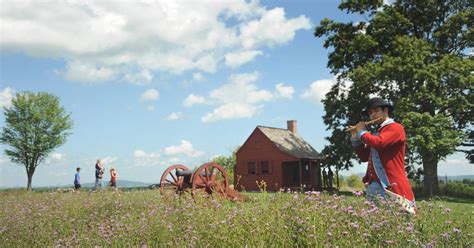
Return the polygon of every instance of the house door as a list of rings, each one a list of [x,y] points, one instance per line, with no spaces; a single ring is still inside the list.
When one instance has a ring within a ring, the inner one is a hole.
[[[303,178],[302,183],[307,186],[310,187],[311,183],[310,165],[307,161],[306,163],[303,163],[302,166],[303,173],[302,174]]]
[[[294,161],[290,162],[284,162],[282,163],[283,171],[283,187],[298,187],[299,185],[299,174],[300,176],[299,169],[299,162],[297,161]]]

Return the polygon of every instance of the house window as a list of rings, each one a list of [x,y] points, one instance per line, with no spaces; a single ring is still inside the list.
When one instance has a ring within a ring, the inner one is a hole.
[[[255,162],[248,162],[248,174],[256,174],[256,169]]]
[[[269,166],[269,162],[267,161],[261,161],[260,164],[261,174],[268,174],[270,173]]]

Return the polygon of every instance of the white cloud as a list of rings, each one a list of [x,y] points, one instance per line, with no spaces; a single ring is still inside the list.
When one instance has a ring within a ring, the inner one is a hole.
[[[101,163],[105,166],[108,166],[112,164],[117,161],[118,158],[116,157],[106,157],[101,159]]]
[[[56,161],[59,161],[64,159],[65,155],[61,153],[52,153],[51,156],[52,159]]]
[[[456,153],[439,162],[438,171],[438,175],[440,176],[449,175],[447,176],[454,175],[474,175],[474,166],[471,164],[469,162],[465,157],[465,153]]]
[[[152,153],[147,153],[142,150],[138,149],[133,152],[134,161],[136,166],[152,166],[161,165],[162,163],[161,158],[160,160],[161,156],[159,153],[150,152]]]
[[[292,99],[295,89],[291,86],[286,86],[282,83],[280,83],[275,86],[277,95],[283,98]]]
[[[272,100],[274,96],[273,96],[272,92],[265,90],[258,90],[257,87],[254,83],[257,80],[259,76],[257,72],[252,73],[235,74],[230,77],[230,82],[210,92],[210,97],[220,102],[227,103],[238,103],[242,102],[249,103],[256,103],[264,101],[268,101]]]
[[[0,108],[9,107],[11,106],[11,102],[14,97],[14,95],[15,91],[11,88],[9,87],[7,87],[0,91]]]
[[[199,81],[205,80],[204,79],[204,78],[202,74],[200,73],[193,73],[193,75],[192,75],[194,80]]]
[[[45,158],[44,162],[43,162],[45,166],[59,166],[57,165],[64,167],[67,163],[71,162],[67,160],[67,158],[66,154],[57,152],[54,152],[50,154]]]
[[[114,79],[118,73],[114,69],[104,66],[97,66],[92,63],[86,63],[78,61],[71,61],[73,62],[68,62],[65,71],[59,71],[58,73],[64,76],[67,80],[74,81],[90,82],[99,81],[108,81]]]
[[[204,153],[200,151],[195,150],[191,142],[184,140],[182,140],[180,145],[176,146],[170,146],[165,148],[165,150],[164,150],[166,155],[171,155],[184,154],[191,157],[199,157],[203,155],[204,155]]]
[[[150,70],[144,69],[143,70],[137,73],[129,73],[125,74],[124,79],[125,80],[128,82],[133,83],[131,84],[141,85],[149,83],[153,78],[153,76]]]
[[[141,101],[149,101],[158,100],[160,95],[159,94],[158,90],[154,89],[149,89],[142,93],[142,94],[140,98]]]
[[[146,109],[148,110],[146,111],[154,111],[155,110],[155,106],[151,105],[148,105]]]
[[[138,149],[134,151],[133,156],[135,158],[152,158],[157,159],[161,157],[162,156],[158,153],[147,153],[142,150]]]
[[[321,100],[325,99],[326,95],[331,89],[333,85],[337,83],[337,78],[335,77],[331,79],[325,79],[317,80],[312,83],[309,88],[304,91],[301,95],[301,98],[306,99],[318,104],[322,104]],[[342,80],[340,84],[340,94],[347,93],[351,86],[352,86],[353,82],[349,80],[341,79]]]
[[[106,81],[121,79],[137,84],[142,84],[151,80],[154,72],[180,73],[184,71],[195,70],[213,73],[223,62],[238,65],[252,60],[259,52],[236,55],[240,51],[258,51],[268,47],[285,44],[293,39],[296,31],[311,28],[310,20],[303,15],[292,18],[286,17],[284,8],[268,8],[255,1],[236,0],[220,1],[194,1],[178,0],[176,1],[142,1],[138,2],[104,1],[60,1],[47,3],[40,1],[23,2],[11,1],[2,2],[0,13],[0,28],[2,35],[0,46],[2,51],[21,52],[35,57],[59,59],[66,61],[67,67],[59,70],[66,79],[78,81]],[[234,61],[229,54],[235,54]]]
[[[255,115],[263,107],[263,103],[273,100],[280,95],[278,92],[274,93],[264,89],[259,89],[255,83],[260,75],[256,72],[250,73],[235,74],[230,77],[228,83],[223,85],[216,89],[212,90],[209,94],[209,101],[218,106],[213,111],[208,113],[200,119],[202,122],[207,123],[222,120],[244,118],[249,118]]]
[[[214,122],[219,120],[232,119],[245,118],[249,118],[255,115],[262,106],[255,106],[248,104],[233,103],[229,103],[221,106],[215,109],[201,118],[201,121],[205,123]]]
[[[173,158],[168,159],[168,162],[172,164],[176,164],[182,162],[183,160],[179,158],[175,157],[171,157]]]
[[[176,120],[181,119],[183,118],[183,114],[180,112],[174,112],[172,113],[166,117],[166,120]]]
[[[195,95],[194,94],[190,94],[183,102],[183,106],[188,107],[190,107],[195,104],[201,104],[205,103],[205,101],[204,97]]]
[[[9,158],[10,157],[8,157],[1,155],[0,156],[0,167],[3,166],[9,165],[12,164]]]
[[[301,95],[303,99],[307,99],[316,103],[321,103],[321,100],[325,99],[325,95],[329,92],[332,86],[336,83],[336,79],[320,79],[322,80],[317,80],[315,81],[311,84],[309,89],[305,90],[305,92]]]
[[[243,47],[248,49],[257,47],[263,44],[270,46],[287,43],[294,38],[295,31],[301,29],[310,29],[312,25],[309,19],[304,16],[300,16],[290,20],[286,19],[284,8],[274,8],[262,14],[261,18],[257,20],[254,20],[241,26],[240,28],[242,43]]]
[[[225,64],[230,67],[238,67],[244,64],[254,60],[258,55],[262,55],[264,53],[263,52],[255,50],[251,50],[253,51],[247,51],[235,52],[229,53],[225,55]]]

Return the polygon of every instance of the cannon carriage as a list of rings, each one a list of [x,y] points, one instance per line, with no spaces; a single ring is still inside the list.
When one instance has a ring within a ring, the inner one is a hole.
[[[160,181],[160,189],[162,194],[165,195],[173,194],[180,195],[187,193],[194,195],[198,193],[205,193],[209,195],[217,194],[231,200],[240,201],[245,199],[237,192],[229,187],[229,178],[224,168],[220,164],[211,162],[202,165],[194,171],[192,171],[184,165],[178,164],[168,167],[163,174]]]

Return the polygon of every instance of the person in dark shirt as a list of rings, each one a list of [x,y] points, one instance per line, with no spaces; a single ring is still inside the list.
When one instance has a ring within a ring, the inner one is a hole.
[[[102,180],[104,172],[104,168],[99,159],[98,159],[95,165],[95,185],[93,189],[94,190],[96,190],[102,188]]]

